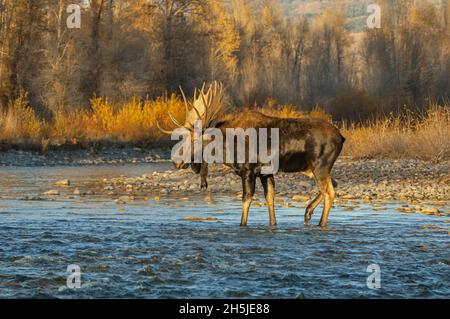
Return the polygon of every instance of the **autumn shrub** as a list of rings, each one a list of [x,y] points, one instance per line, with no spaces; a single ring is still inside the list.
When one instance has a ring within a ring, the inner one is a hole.
[[[68,112],[69,111],[59,110],[55,111],[52,122],[47,122],[47,135],[54,144],[63,144],[68,142],[74,144],[78,144],[78,142],[88,140],[88,119],[91,117],[87,110],[78,109]]]
[[[392,114],[383,119],[376,120],[362,124],[358,124],[346,125],[342,130],[343,134],[347,139],[344,148],[344,154],[356,158],[388,158],[399,159],[404,158],[428,160],[435,161],[450,160],[450,105],[440,106],[434,105],[422,114],[412,113],[397,115]]]
[[[170,120],[167,112],[169,111],[179,122],[184,123],[184,104],[174,94],[169,97],[161,97],[154,100],[149,100],[143,101],[136,98],[120,107],[114,115],[113,126],[113,135],[115,139],[122,141],[137,141],[149,139],[153,139],[161,137],[162,133],[156,126],[156,122],[159,121],[160,125],[168,129],[174,128],[174,123]]]
[[[51,145],[87,143],[101,141],[150,144],[168,137],[157,128],[157,122],[165,129],[170,130],[176,127],[168,115],[168,111],[182,124],[185,118],[185,107],[183,101],[174,94],[169,96],[163,96],[153,100],[134,98],[125,103],[113,104],[103,97],[92,98],[90,109],[55,110],[52,119],[45,121],[39,118],[28,104],[26,95],[21,96],[9,104],[5,109],[0,111],[0,142],[23,145],[35,144],[43,149]],[[445,105],[434,105],[421,114],[411,112],[391,114],[382,118],[363,121],[347,122],[333,120],[347,140],[344,146],[343,155],[356,159],[373,158],[385,158],[396,159],[407,158],[437,161],[450,160],[450,103]],[[303,112],[293,105],[276,106],[266,106],[255,109],[269,116],[284,118],[314,118],[332,122],[332,116],[318,107],[309,112]],[[239,112],[238,108],[232,112]]]
[[[6,109],[0,112],[0,140],[12,143],[20,142],[23,143],[38,143],[41,139],[42,127],[42,123],[33,110],[28,104],[28,100],[26,94],[22,94],[17,98],[9,103]]]

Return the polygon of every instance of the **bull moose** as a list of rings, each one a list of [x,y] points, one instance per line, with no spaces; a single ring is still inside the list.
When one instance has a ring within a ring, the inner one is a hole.
[[[324,206],[319,226],[326,227],[328,216],[334,200],[336,183],[331,177],[331,170],[342,149],[345,139],[336,127],[324,120],[303,118],[299,119],[271,117],[256,111],[247,110],[237,114],[224,114],[223,91],[222,84],[215,82],[205,91],[205,84],[199,91],[196,88],[192,102],[187,100],[184,91],[180,88],[184,100],[186,111],[186,118],[184,124],[179,123],[169,112],[169,116],[176,125],[190,130],[193,134],[195,121],[201,120],[203,124],[203,129],[216,128],[224,133],[227,128],[279,128],[279,171],[286,172],[300,172],[311,178],[314,177],[320,192],[307,206],[304,217],[304,224],[308,223],[316,207],[324,199]],[[276,221],[274,205],[275,183],[273,174],[263,174],[260,168],[263,164],[259,161],[252,163],[247,160],[243,163],[224,163],[235,171],[242,179],[243,192],[242,199],[243,204],[241,222],[241,226],[247,226],[248,213],[255,191],[256,178],[259,178],[262,184],[269,212],[270,225],[275,225]],[[191,166],[194,172],[201,175],[201,188],[207,188],[208,163],[204,162],[200,163],[175,163],[176,169],[183,169]],[[157,122],[159,129],[168,134],[173,132],[161,128]]]

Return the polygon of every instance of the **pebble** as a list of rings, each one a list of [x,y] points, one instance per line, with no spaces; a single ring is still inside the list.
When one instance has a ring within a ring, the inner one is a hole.
[[[60,195],[60,192],[57,190],[51,190],[44,192],[43,195],[51,196],[55,196]]]
[[[440,215],[440,213],[441,213],[439,209],[435,207],[423,206],[419,206],[415,208],[417,209],[416,210],[421,212],[425,214],[432,215]]]
[[[55,184],[57,186],[70,186],[70,180],[68,179],[64,179],[62,180],[56,181]]]
[[[309,196],[294,195],[292,198],[293,201],[300,202],[306,202],[310,200]]]
[[[122,196],[121,196],[117,199],[115,200],[121,202],[127,202],[132,201],[136,198],[134,196],[124,195]]]

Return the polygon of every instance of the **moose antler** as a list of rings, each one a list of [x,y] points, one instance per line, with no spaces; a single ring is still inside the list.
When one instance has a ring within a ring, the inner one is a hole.
[[[162,132],[165,134],[171,135],[172,133],[172,131],[166,130],[162,128],[160,127],[162,126],[160,126],[158,121],[156,121],[157,128]]]
[[[185,121],[184,125],[177,121],[175,117],[168,111],[169,117],[177,127],[183,127],[192,129],[196,120],[201,120],[203,124],[203,128],[209,127],[209,126],[223,108],[223,85],[219,82],[215,81],[209,85],[208,89],[205,93],[205,82],[200,89],[195,88],[193,102],[189,102],[181,86],[179,87],[185,106]],[[171,134],[172,132],[161,128],[157,121],[157,126],[164,134]]]
[[[219,113],[219,112],[223,110],[223,102],[222,104],[223,96],[223,86],[221,82],[214,81],[209,87],[205,93],[203,86],[199,94],[201,98],[199,98],[201,103],[204,108],[204,112],[203,116],[199,116],[199,119],[201,119],[205,127],[209,127],[211,123],[216,117]]]
[[[186,98],[186,97],[184,93],[180,85],[180,87],[179,87],[184,101],[185,107],[185,116],[186,118],[189,111],[189,107],[188,104],[190,104]],[[183,125],[175,119],[175,117],[171,114],[169,110],[167,111],[169,116],[169,117],[172,121],[177,127],[184,127],[184,125]],[[160,127],[158,120],[156,123],[158,129],[165,134],[172,134],[172,131],[166,130]]]

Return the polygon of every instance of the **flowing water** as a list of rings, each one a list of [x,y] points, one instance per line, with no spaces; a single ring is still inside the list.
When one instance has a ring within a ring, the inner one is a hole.
[[[252,207],[249,218],[249,227],[239,228],[241,203],[236,197],[213,195],[212,201],[197,195],[188,198],[164,197],[159,201],[136,201],[131,204],[119,205],[109,198],[86,196],[83,200],[60,196],[53,200],[20,200],[26,196],[35,196],[52,187],[54,181],[67,177],[74,182],[108,178],[122,174],[132,176],[169,168],[167,163],[158,164],[92,167],[0,168],[0,298],[30,297],[35,298],[101,298],[124,297],[153,298],[229,298],[237,297],[260,298],[450,298],[450,249],[448,217],[398,213],[395,209],[400,203],[383,203],[385,210],[378,210],[360,203],[354,211],[345,211],[337,207],[332,210],[327,230],[316,227],[320,213],[315,213],[311,226],[303,226],[303,208],[277,206],[278,227],[269,227],[266,207]],[[81,287],[73,289],[66,285],[68,265],[79,265],[81,272]],[[367,285],[368,265],[377,264],[380,269],[381,289],[369,289]],[[182,219],[189,216],[218,218],[210,221],[187,221]],[[441,227],[436,229],[423,229],[419,227],[430,225]]]

